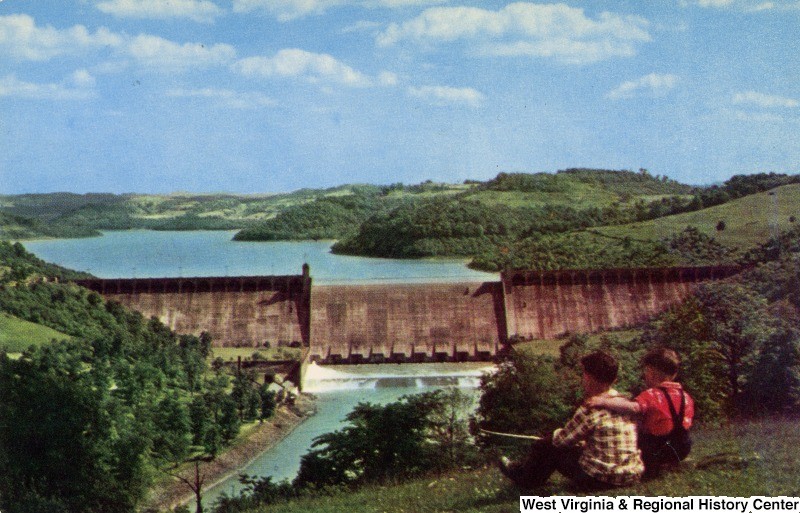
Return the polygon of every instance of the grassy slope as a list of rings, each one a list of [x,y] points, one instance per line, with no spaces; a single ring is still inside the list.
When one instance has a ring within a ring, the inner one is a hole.
[[[781,495],[794,496],[800,488],[800,475],[795,471],[800,462],[800,433],[795,419],[764,419],[757,421],[745,421],[719,427],[697,427],[693,434],[695,446],[692,456],[680,471],[668,473],[655,480],[604,493],[610,495],[677,496],[702,495],[749,496],[754,495],[777,496]],[[579,495],[561,476],[556,476],[542,489],[523,491],[514,487],[495,469],[490,467],[474,471],[456,472],[443,476],[425,478],[394,486],[373,486],[351,493],[294,501],[257,509],[252,513],[298,513],[312,511],[316,513],[336,513],[411,512],[418,513],[456,511],[460,513],[475,512],[496,513],[519,512],[519,495]],[[726,460],[703,469],[695,468],[695,463],[708,461],[708,456],[726,452]]]
[[[619,196],[611,191],[582,183],[575,183],[569,190],[554,192],[493,191],[489,190],[478,191],[467,196],[468,199],[475,200],[488,205],[502,205],[514,208],[525,207],[540,207],[548,205],[567,206],[584,208],[595,207],[606,207],[620,200]]]
[[[619,237],[629,236],[635,239],[656,240],[681,231],[688,226],[695,226],[702,232],[717,239],[723,245],[744,250],[766,241],[773,232],[773,227],[777,224],[778,229],[785,230],[791,227],[790,216],[794,216],[800,219],[800,184],[793,184],[774,189],[775,195],[760,193],[743,197],[725,204],[693,212],[665,217],[649,221],[617,226],[598,228],[593,230],[608,235]],[[725,222],[725,228],[722,232],[715,229],[720,220]]]
[[[16,353],[21,352],[32,345],[42,345],[50,342],[55,339],[60,340],[71,338],[67,335],[47,327],[26,321],[10,315],[4,312],[0,312],[0,350],[5,350],[11,353]]]

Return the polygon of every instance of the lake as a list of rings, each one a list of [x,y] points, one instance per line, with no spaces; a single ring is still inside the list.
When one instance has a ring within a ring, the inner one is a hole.
[[[101,278],[148,278],[171,277],[291,275],[300,274],[303,263],[309,264],[315,284],[351,283],[472,281],[497,280],[499,275],[468,269],[464,259],[430,259],[408,260],[343,256],[330,253],[331,241],[238,242],[231,240],[236,231],[208,231],[166,232],[133,230],[103,232],[103,237],[30,241],[23,242],[24,246],[43,260],[76,270],[85,271]]]

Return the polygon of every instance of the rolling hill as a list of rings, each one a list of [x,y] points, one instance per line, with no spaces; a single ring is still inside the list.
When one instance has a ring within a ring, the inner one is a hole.
[[[713,237],[726,247],[743,251],[765,242],[768,238],[793,227],[800,216],[800,184],[790,184],[767,191],[745,196],[726,203],[697,211],[667,216],[651,220],[623,225],[594,228],[595,232],[614,237],[628,237],[639,240],[657,241],[669,237],[682,231],[688,226],[696,227],[700,232]]]

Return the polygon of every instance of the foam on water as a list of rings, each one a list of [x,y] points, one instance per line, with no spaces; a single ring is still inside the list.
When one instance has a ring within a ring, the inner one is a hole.
[[[351,390],[385,388],[407,388],[450,387],[473,388],[478,387],[481,375],[495,371],[494,365],[487,363],[434,363],[402,364],[368,364],[325,366],[312,362],[307,367],[304,374],[302,389],[306,392],[317,393],[338,390]]]

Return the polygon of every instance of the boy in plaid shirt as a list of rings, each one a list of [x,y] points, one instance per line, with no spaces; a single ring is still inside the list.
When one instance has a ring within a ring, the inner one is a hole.
[[[500,471],[522,488],[529,488],[544,484],[555,469],[586,490],[596,490],[638,482],[644,470],[637,443],[636,424],[627,416],[605,409],[590,408],[585,401],[563,428],[555,430],[551,437],[534,443],[528,455],[518,463],[501,457]],[[596,351],[581,358],[582,372],[582,386],[587,400],[593,397],[613,398],[620,395],[610,387],[616,380],[619,365],[613,357],[602,351]]]
[[[646,469],[646,477],[656,476],[662,466],[677,463],[687,457],[691,447],[691,441],[688,432],[694,418],[694,401],[676,380],[680,365],[680,359],[676,351],[666,348],[654,348],[647,353],[642,360],[644,382],[648,388],[641,393],[633,401],[622,397],[594,397],[589,400],[589,405],[594,408],[603,408],[623,414],[630,415],[640,421],[639,444]]]

